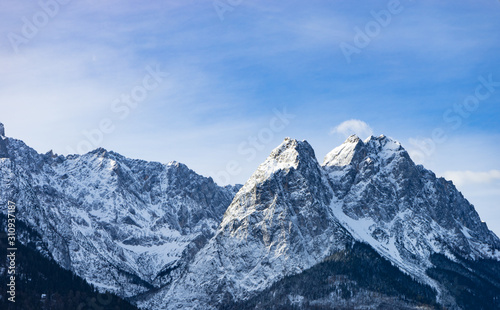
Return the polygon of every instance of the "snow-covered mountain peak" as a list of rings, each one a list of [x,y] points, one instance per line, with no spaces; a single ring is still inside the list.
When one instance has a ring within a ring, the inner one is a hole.
[[[129,159],[117,153],[100,148],[82,155],[57,156],[51,152],[40,154],[19,140],[3,137],[0,141],[0,204],[7,204],[7,200],[16,201],[19,217],[44,237],[43,241],[56,262],[104,289],[111,290],[123,296],[131,296],[160,285],[169,279],[169,270],[186,263],[214,233],[234,195],[233,187],[219,187],[210,179],[197,174],[186,166],[178,163],[168,165],[136,159]]]
[[[101,147],[98,148],[94,150],[89,152],[89,154],[94,154],[98,156],[99,157],[103,157],[107,155],[108,153],[109,152],[105,149]]]
[[[403,157],[409,160],[409,156],[399,142],[384,135],[381,135],[377,137],[373,136],[368,137],[366,140],[362,141],[359,137],[352,135],[341,145],[333,150],[325,156],[323,166],[332,167],[344,167],[350,165],[356,166],[362,163],[374,164],[385,164],[393,160],[398,155]]]
[[[278,147],[274,149],[265,161],[258,167],[256,171],[247,182],[244,187],[251,187],[258,183],[270,178],[275,173],[282,170],[287,171],[291,169],[300,169],[301,163],[308,164],[312,161],[317,163],[314,151],[307,141],[299,141],[295,139],[286,138]]]
[[[388,137],[383,135],[376,137],[372,136],[365,140],[364,143],[366,149],[365,156],[365,161],[367,157],[376,164],[375,165],[389,166],[392,164],[408,166],[414,166],[413,162],[406,151],[399,142]]]
[[[364,144],[362,140],[356,135],[351,135],[343,144],[335,148],[325,156],[323,166],[340,166],[340,167],[348,165],[355,159],[361,155],[363,155],[364,148]]]
[[[366,145],[371,148],[378,150],[391,151],[395,152],[400,151],[403,149],[400,142],[397,141],[384,135],[381,135],[377,137],[371,136],[364,141],[365,145]]]
[[[307,141],[299,141],[295,139],[285,138],[281,145],[274,149],[269,156],[267,160],[275,160],[281,163],[297,164],[301,160],[306,160],[310,158],[315,158],[314,151]]]
[[[287,138],[276,148],[239,191],[226,211],[214,237],[210,241],[197,255],[180,280],[162,294],[160,306],[152,303],[144,304],[150,308],[160,308],[168,299],[168,308],[196,309],[195,305],[209,296],[217,300],[228,297],[237,300],[246,298],[288,275],[300,273],[351,243],[352,238],[338,223],[331,213],[330,206],[332,195],[329,189],[327,176],[317,161],[313,150],[307,142]],[[206,310],[212,307],[201,307]]]
[[[487,229],[472,206],[450,182],[437,178],[432,172],[415,164],[400,143],[388,137],[382,135],[377,137],[372,136],[362,142],[352,136],[344,143],[326,156],[324,166],[328,174],[335,196],[333,209],[335,214],[354,236],[368,243],[402,269],[419,277],[421,281],[426,281],[425,269],[432,265],[429,260],[431,253],[441,253],[451,257],[453,252],[462,257],[473,258],[494,258],[500,246],[500,240]]]
[[[361,138],[355,134],[353,134],[349,136],[344,143],[356,143],[361,140]]]
[[[366,243],[377,253],[417,281],[430,285],[446,298],[456,294],[445,287],[448,279],[441,281],[434,267],[440,267],[439,257],[465,262],[480,272],[489,264],[498,271],[500,258],[500,239],[487,229],[472,206],[452,184],[413,162],[400,143],[383,135],[362,140],[354,134],[326,156],[324,165],[320,166],[309,143],[287,138],[273,151],[244,185],[220,187],[211,179],[197,174],[185,165],[175,161],[165,164],[129,158],[101,148],[82,155],[58,156],[52,152],[41,155],[18,139],[0,137],[0,204],[16,201],[18,218],[34,230],[23,242],[39,238],[45,250],[60,265],[83,277],[101,290],[108,290],[132,299],[145,309],[246,309],[239,307],[223,307],[234,302],[243,302],[264,292],[280,281],[290,281],[291,277],[305,275],[312,268],[324,266],[325,260],[351,257],[354,243]],[[359,286],[353,282],[345,283],[345,277],[324,277],[323,272],[315,284],[304,283],[314,290],[321,281],[331,289],[333,282]],[[357,268],[372,260],[367,257],[349,267]],[[288,295],[289,300],[310,297]],[[488,277],[498,273],[487,271]]]
[[[379,141],[383,140],[394,141],[394,140],[388,137],[383,134],[382,134],[378,136],[377,137],[372,135],[371,135],[364,140],[365,143],[369,143],[367,142],[374,140],[379,140]]]
[[[172,166],[177,167],[181,165],[182,164],[176,161],[171,161],[167,163],[167,166]]]
[[[225,221],[231,221],[233,218],[226,216],[229,214],[245,214],[249,211],[242,207],[255,198],[254,193],[257,188],[271,186],[270,183],[275,182],[283,182],[291,178],[302,186],[306,186],[307,181],[313,180],[320,183],[323,175],[319,164],[316,159],[314,151],[307,141],[299,141],[295,139],[285,138],[281,144],[271,152],[267,159],[263,162],[236,195],[231,205],[228,209],[221,225],[223,228]],[[300,180],[305,180],[301,184]]]

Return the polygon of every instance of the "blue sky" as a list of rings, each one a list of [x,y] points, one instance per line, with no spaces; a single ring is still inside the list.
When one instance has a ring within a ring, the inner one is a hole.
[[[251,1],[247,0],[193,1],[93,1],[46,0],[27,2],[4,0],[0,5],[0,121],[6,124],[7,135],[21,139],[40,152],[51,150],[61,154],[80,152],[101,146],[130,157],[165,162],[178,160],[201,174],[213,177],[219,183],[243,183],[285,136],[309,140],[320,160],[352,132],[363,136],[384,134],[400,141],[418,162],[442,176],[452,179],[494,231],[500,235],[500,164],[498,160],[500,135],[500,1],[363,1]]]

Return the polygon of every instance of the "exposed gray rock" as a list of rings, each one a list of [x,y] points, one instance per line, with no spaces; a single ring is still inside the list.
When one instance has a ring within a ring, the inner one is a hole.
[[[62,266],[75,272],[102,290],[109,290],[130,298],[147,309],[213,309],[230,301],[244,301],[286,277],[303,272],[358,241],[369,244],[378,253],[411,277],[436,289],[443,304],[450,308],[457,307],[448,287],[426,272],[435,265],[430,258],[440,254],[454,262],[489,260],[495,263],[500,260],[500,241],[480,219],[474,208],[450,182],[415,164],[399,143],[385,136],[371,137],[364,141],[353,135],[326,156],[323,165],[318,164],[313,150],[307,142],[287,139],[277,147],[244,185],[220,187],[210,178],[202,177],[177,161],[166,164],[129,159],[101,148],[84,155],[59,156],[51,152],[41,155],[16,139],[0,137],[0,205],[6,205],[8,200],[15,201],[18,207],[17,217],[37,231],[37,243],[43,242],[44,253],[48,253]]]
[[[385,136],[371,137],[364,141],[353,135],[343,144],[328,154],[322,167],[317,162],[312,149],[307,142],[287,139],[267,158],[237,194],[225,214],[216,234],[198,254],[181,277],[139,304],[150,309],[209,309],[228,302],[246,300],[286,276],[299,273],[319,263],[330,254],[341,250],[354,239],[370,244],[375,250],[405,273],[437,290],[441,301],[452,308],[457,306],[443,285],[427,275],[425,271],[433,266],[429,256],[437,252],[456,258],[500,260],[500,241],[481,220],[473,208],[449,181],[436,177],[433,173],[415,164],[399,143]]]
[[[214,233],[234,195],[234,187],[220,187],[211,179],[198,175],[184,165],[176,162],[166,164],[129,159],[101,148],[84,155],[57,156],[53,153],[39,154],[21,141],[9,138],[0,138],[0,150],[10,155],[0,159],[0,205],[6,205],[8,200],[15,201],[18,208],[17,217],[32,227],[40,234],[55,260],[63,267],[71,270],[103,290],[110,290],[124,297],[133,296],[168,282],[171,276],[168,271],[187,263]]]

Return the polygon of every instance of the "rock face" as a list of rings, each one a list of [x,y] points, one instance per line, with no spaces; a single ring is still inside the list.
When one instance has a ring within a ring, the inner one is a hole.
[[[329,175],[336,200],[333,205],[336,215],[352,233],[375,248],[404,269],[409,269],[412,264],[421,265],[431,253],[442,253],[450,256],[457,255],[471,259],[491,257],[499,258],[500,241],[480,219],[474,208],[450,182],[442,178],[436,178],[435,174],[419,165],[415,165],[399,143],[384,136],[370,138],[364,142],[353,135],[343,145],[335,149],[326,156],[323,165]]]
[[[435,267],[431,257],[436,254],[443,254],[454,261],[464,258],[468,260],[500,259],[500,240],[480,219],[474,208],[462,195],[451,182],[441,178],[436,178],[435,174],[419,165],[415,165],[407,153],[398,142],[384,136],[374,137],[362,141],[353,135],[344,144],[330,152],[325,158],[323,166],[329,175],[336,201],[332,205],[335,214],[347,230],[351,232],[356,239],[370,244],[376,251],[406,273],[411,275],[420,282],[426,283],[436,289],[442,302],[452,308],[456,303],[440,282],[430,277],[428,270]]]
[[[316,160],[313,150],[307,142],[286,139],[257,170],[237,194],[225,214],[216,234],[205,248],[200,251],[184,275],[161,293],[161,297],[153,297],[141,305],[152,309],[169,308],[195,309],[217,305],[227,300],[248,298],[253,293],[264,289],[274,282],[288,275],[299,273],[320,261],[331,253],[341,250],[352,241],[350,234],[337,222],[328,206],[333,198],[328,186],[326,175]]]
[[[101,148],[81,156],[58,156],[51,153],[39,154],[18,140],[3,137],[4,155],[0,160],[0,205],[15,200],[18,206],[18,218],[34,229],[44,242],[39,251],[46,253],[62,266],[85,278],[102,290],[111,290],[147,309],[271,309],[293,305],[302,308],[365,305],[376,299],[377,304],[410,309],[427,306],[434,307],[436,301],[450,309],[467,309],[468,305],[463,296],[484,304],[483,309],[495,309],[500,298],[500,241],[480,219],[474,208],[450,182],[415,164],[399,143],[385,136],[371,137],[364,141],[352,136],[326,156],[323,165],[318,164],[312,147],[306,142],[286,138],[257,169],[243,187],[219,187],[209,178],[201,177],[180,163],[162,164],[129,159]],[[361,263],[365,268],[369,281],[357,272]],[[310,294],[308,286],[316,287],[324,295]],[[294,287],[293,293],[281,290],[279,285]]]
[[[154,309],[183,309],[216,308],[234,301],[244,301],[269,288],[273,283],[293,274],[298,274],[320,263],[333,254],[343,251],[354,242],[367,243],[381,256],[418,281],[437,291],[439,300],[448,307],[457,307],[454,298],[440,282],[428,275],[427,270],[434,267],[431,256],[439,252],[454,260],[464,259],[472,260],[491,259],[498,262],[500,255],[500,241],[479,218],[472,205],[468,203],[452,184],[420,166],[415,165],[400,144],[384,136],[372,137],[364,142],[354,136],[328,154],[322,167],[317,163],[313,150],[307,142],[287,139],[274,151],[240,190],[227,210],[215,236],[197,255],[182,277],[139,305]]]
[[[0,159],[0,205],[6,205],[8,200],[17,202],[17,218],[32,227],[41,235],[51,256],[63,267],[71,270],[99,288],[112,291],[124,297],[130,297],[160,286],[169,281],[169,271],[179,267],[189,261],[194,255],[213,235],[237,188],[217,186],[211,179],[198,175],[184,165],[176,162],[165,164],[128,159],[118,154],[99,149],[81,156],[56,156],[51,153],[39,154],[19,140],[5,138],[3,142],[8,156]]]

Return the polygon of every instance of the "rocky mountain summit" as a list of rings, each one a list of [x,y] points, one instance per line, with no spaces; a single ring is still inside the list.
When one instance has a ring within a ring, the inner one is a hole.
[[[335,205],[336,214],[350,231],[373,246],[396,262],[401,261],[401,268],[408,267],[409,262],[420,264],[432,253],[442,253],[450,256],[457,255],[471,259],[492,257],[500,259],[500,243],[498,237],[491,232],[472,206],[454,186],[452,182],[436,177],[435,174],[419,165],[415,165],[407,153],[399,143],[384,136],[370,138],[363,142],[358,137],[352,136],[341,146],[335,149],[326,156],[323,165],[329,176],[336,199]]]
[[[326,155],[323,164],[319,164],[313,149],[307,142],[288,138],[272,152],[243,186],[220,187],[210,178],[201,177],[181,163],[162,164],[129,159],[101,148],[84,155],[59,156],[52,153],[39,154],[21,141],[6,137],[1,131],[0,152],[0,205],[14,200],[18,206],[18,218],[35,232],[24,236],[22,242],[36,244],[37,250],[103,291],[109,290],[145,309],[369,309],[441,309],[500,309],[500,239],[482,222],[474,208],[450,182],[415,164],[399,142],[385,136],[371,137],[363,141],[354,135]]]
[[[18,208],[17,217],[38,232],[42,237],[41,244],[55,261],[63,267],[72,271],[100,289],[113,291],[127,298],[162,285],[167,279],[163,276],[166,271],[188,261],[212,236],[237,188],[217,186],[212,179],[200,176],[182,164],[175,162],[164,164],[129,159],[101,148],[84,155],[59,156],[52,153],[39,154],[19,140],[2,137],[0,149],[4,151],[0,159],[0,205],[6,205],[8,201],[15,201]]]
[[[433,255],[441,254],[455,262],[462,259],[476,261],[485,259],[498,262],[500,258],[500,241],[480,219],[474,209],[449,181],[436,177],[433,173],[413,163],[408,154],[399,143],[385,136],[371,137],[364,141],[352,135],[345,143],[331,151],[320,167],[310,145],[305,141],[286,139],[267,159],[239,191],[226,211],[215,235],[197,255],[183,276],[143,303],[149,308],[197,309],[202,302],[205,306],[227,304],[228,300],[246,300],[288,276],[299,274],[360,242],[369,244],[380,256],[419,283],[423,283],[434,290],[439,301],[447,306],[458,307],[457,302],[444,284],[427,273],[434,266]],[[288,296],[295,300],[301,300],[301,296]]]

